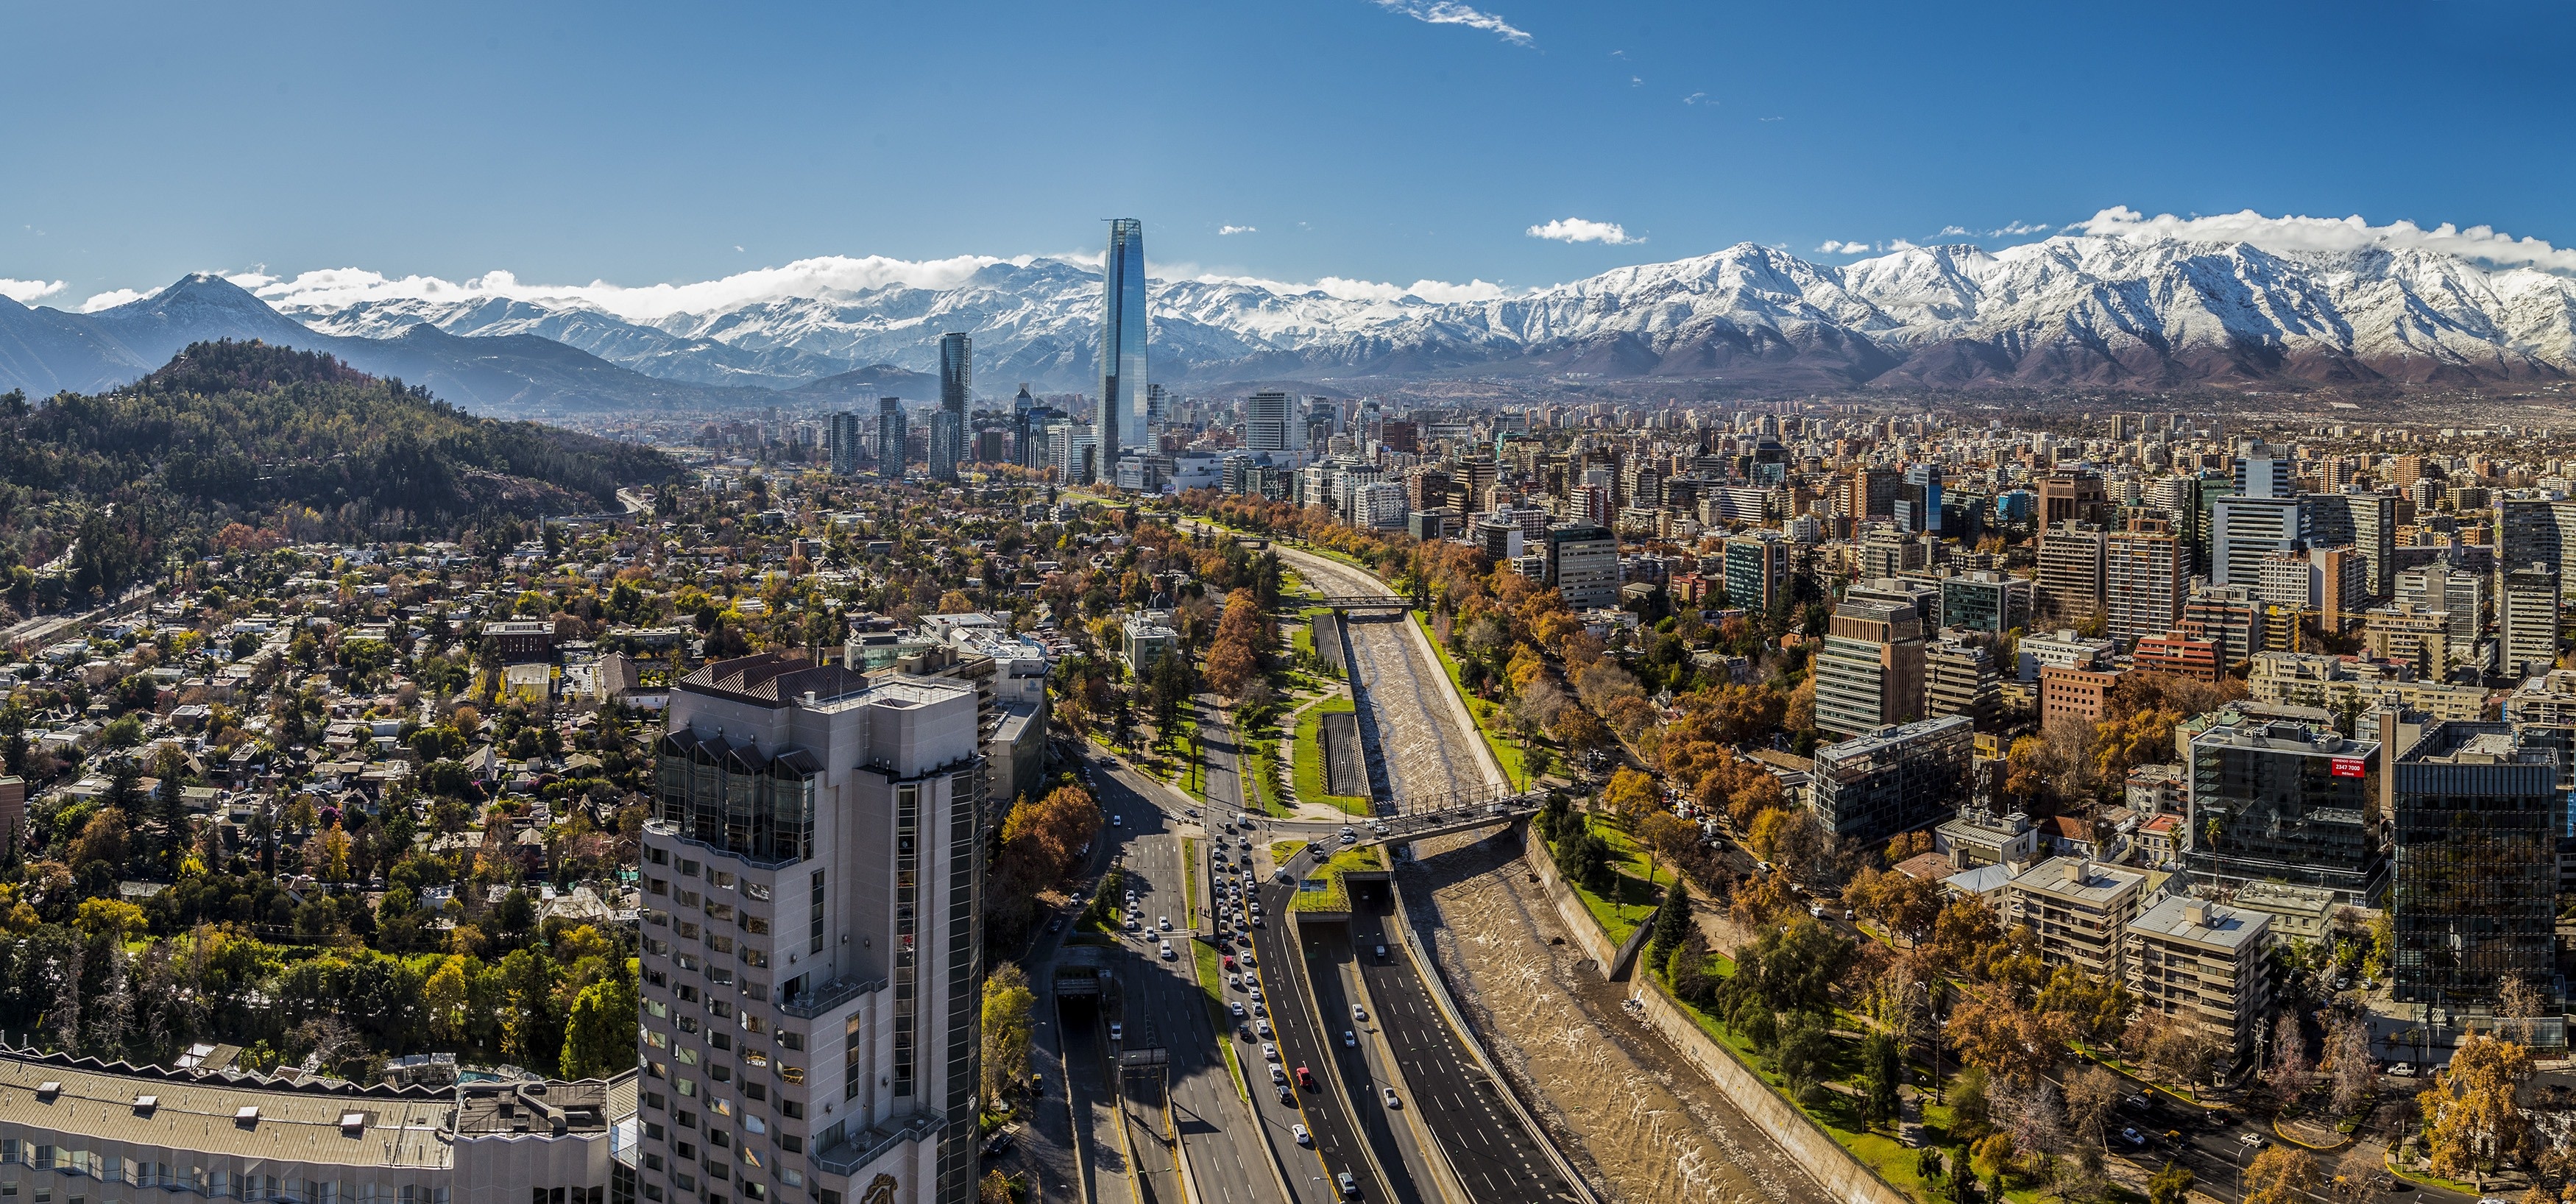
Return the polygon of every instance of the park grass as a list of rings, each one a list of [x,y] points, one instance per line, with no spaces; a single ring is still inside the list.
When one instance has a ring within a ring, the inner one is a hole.
[[[1661,898],[1661,892],[1674,881],[1674,872],[1665,867],[1654,867],[1652,881],[1646,877],[1646,857],[1626,832],[1596,816],[1585,815],[1585,822],[1610,845],[1617,882],[1612,896],[1606,898],[1570,880],[1566,881],[1615,946],[1626,941],[1651,913]]]
[[[1465,688],[1458,663],[1437,637],[1426,615],[1417,611],[1411,617],[1421,630],[1453,688],[1464,702],[1478,729],[1479,733],[1511,782],[1521,787],[1530,785],[1522,746],[1501,729],[1497,705],[1471,695]]]
[[[1375,812],[1371,800],[1365,796],[1334,795],[1327,792],[1324,759],[1319,739],[1320,719],[1326,713],[1353,713],[1356,707],[1348,696],[1329,699],[1299,715],[1295,731],[1292,771],[1297,798],[1325,803],[1353,816],[1368,816]]]

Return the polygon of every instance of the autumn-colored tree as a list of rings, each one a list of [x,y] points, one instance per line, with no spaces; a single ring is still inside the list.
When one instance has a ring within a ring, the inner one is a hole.
[[[2023,1007],[2007,992],[1990,986],[1969,990],[1949,1018],[1945,1036],[1964,1062],[1984,1068],[1995,1077],[2023,1087],[2035,1084],[2059,1060],[2073,1031],[2064,1016]]]
[[[2244,1176],[2244,1204],[2305,1204],[2304,1196],[2318,1187],[2320,1176],[2315,1160],[2304,1151],[2276,1143],[2261,1150],[2247,1167]]]
[[[1615,771],[1602,793],[1602,801],[1611,814],[1631,824],[1658,809],[1659,793],[1654,779],[1643,773],[1623,766]]]
[[[2135,711],[2117,718],[2108,718],[2096,725],[2097,743],[2093,752],[2097,781],[2122,783],[2135,765],[2168,760],[2173,752],[2173,731],[2185,716],[2179,711],[2158,708]]]
[[[1782,728],[1791,733],[1810,731],[1814,728],[1816,680],[1814,674],[1810,673],[1800,681],[1790,694],[1784,709]]]
[[[2056,967],[2044,989],[2038,995],[2035,1006],[2042,1011],[2064,1016],[2074,1037],[2095,1045],[2107,1045],[2116,1042],[2124,1029],[2134,1001],[2119,978],[2089,976],[2069,964]]]
[[[1766,810],[1756,817],[1747,836],[1747,844],[1758,858],[1771,862],[1794,875],[1802,875],[1822,862],[1828,854],[1827,839],[1812,813],[1802,808]]]
[[[1632,830],[1636,840],[1667,864],[1677,864],[1692,854],[1699,844],[1701,834],[1696,826],[1667,810],[1656,810],[1635,823]]]
[[[1884,852],[1885,859],[1891,866],[1916,856],[1933,851],[1932,833],[1924,828],[1897,835],[1891,840]]]
[[[1270,622],[1251,589],[1238,589],[1230,593],[1207,658],[1206,679],[1211,687],[1231,698],[1241,698],[1263,670],[1270,647]]]
[[[2529,1049],[2521,1044],[2484,1035],[2470,1035],[2462,1040],[2449,1063],[2417,1097],[2419,1110],[2424,1117],[2427,1153],[2436,1175],[2462,1180],[2499,1157],[2525,1153],[2531,1137],[2530,1122],[2515,1105],[2515,1090],[2534,1073]]]
[[[1752,770],[1737,779],[1738,784],[1726,802],[1725,809],[1737,831],[1748,833],[1759,816],[1778,812],[1786,808],[1786,795],[1777,778],[1767,772]]]
[[[2294,1103],[2307,1092],[2313,1071],[2297,1016],[2285,1009],[2278,1016],[2275,1023],[2270,1065],[2265,1070],[2265,1085],[2274,1099],[2285,1104]]]
[[[2045,742],[2034,736],[2022,736],[2013,741],[2007,752],[2004,788],[2005,793],[2026,803],[2036,798],[2045,785],[2048,769]]]

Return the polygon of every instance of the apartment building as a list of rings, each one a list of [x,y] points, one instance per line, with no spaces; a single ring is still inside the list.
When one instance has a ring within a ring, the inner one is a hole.
[[[2228,1064],[2238,1064],[2251,1055],[2271,1010],[2267,952],[2271,917],[2259,911],[2230,907],[2190,896],[2178,895],[2162,899],[2128,924],[2122,932],[2122,971],[2125,983],[2140,1009],[2170,1016],[2197,1029],[2231,1052]]]
[[[2118,977],[2122,972],[2124,929],[2148,904],[2149,878],[2145,873],[2076,856],[2056,856],[2035,865],[2004,888],[2004,917],[2006,924],[2027,924],[2038,937],[2042,959],[2053,965],[2071,965],[2096,978]]]

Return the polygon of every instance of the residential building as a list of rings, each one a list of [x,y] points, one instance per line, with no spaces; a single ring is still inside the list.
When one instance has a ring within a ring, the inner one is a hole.
[[[1122,656],[1130,673],[1140,676],[1147,672],[1155,660],[1179,650],[1180,634],[1169,625],[1167,612],[1149,612],[1131,616],[1122,624]]]
[[[2204,586],[2193,591],[2186,599],[2179,630],[2191,638],[2209,640],[2219,645],[2222,657],[2232,666],[2266,650],[2264,641],[2263,606],[2256,586]]]
[[[1929,643],[1925,649],[1925,696],[1923,714],[1928,717],[1959,715],[1968,718],[1978,731],[1993,731],[1996,726],[2000,694],[1999,678],[1992,652],[1984,645],[1949,635]]]
[[[2184,766],[2177,764],[2148,764],[2133,766],[2124,782],[2124,798],[2129,809],[2140,816],[2182,813],[2188,788],[2188,778]]]
[[[2391,795],[2395,862],[2389,907],[2394,939],[2393,996],[2398,1002],[2472,1009],[2491,1008],[2504,981],[2514,977],[2538,987],[2557,1004],[2554,929],[2557,895],[2558,836],[2568,819],[2558,754],[2546,742],[2499,723],[2440,723],[2429,729],[2395,764]]]
[[[2473,647],[2487,617],[2489,576],[2465,570],[2447,558],[2397,573],[2395,602],[2412,605],[2418,612],[2443,612],[2449,616],[2448,638],[2456,647]]]
[[[2091,725],[2100,723],[2107,715],[2109,694],[2121,676],[2121,672],[2071,668],[2052,667],[2040,670],[2040,724],[2044,730],[2054,730],[2069,724]]]
[[[1097,428],[1101,460],[1113,462],[1121,450],[1150,444],[1147,358],[1148,318],[1146,262],[1141,220],[1132,218],[1111,219],[1103,266],[1103,312],[1098,361],[1101,374]]]
[[[1727,538],[1724,543],[1724,577],[1728,604],[1757,615],[1766,614],[1786,603],[1790,572],[1789,559],[1790,540],[1775,532],[1759,531]]]
[[[1964,870],[1993,865],[2027,865],[2038,859],[2040,834],[2025,812],[2015,811],[1999,815],[1982,805],[1971,805],[1935,828],[1934,851],[1948,857],[1952,868]]]
[[[879,476],[888,479],[899,479],[905,474],[907,426],[899,397],[880,397],[877,421],[876,455]]]
[[[2343,493],[2312,493],[2301,497],[2301,531],[2311,547],[2352,546],[2365,564],[2363,591],[2370,600],[2388,599],[2394,590],[2396,513],[2396,496],[2367,491],[2362,486],[2347,486]],[[2358,610],[2366,608],[2361,599],[2350,599],[2339,609]]]
[[[1296,398],[1283,390],[1262,390],[1254,393],[1243,402],[1243,448],[1256,455],[1267,453],[1273,462],[1291,468],[1301,466],[1307,447],[1307,427]]]
[[[2366,820],[2378,742],[2345,738],[2330,725],[2220,713],[2219,720],[2190,739],[2191,786],[2187,860],[2194,882],[2213,889],[2233,889],[2249,882],[2273,881],[2332,889],[2343,902],[2370,906],[2382,889],[2385,867],[2378,842]]]
[[[1568,606],[1576,611],[1617,606],[1621,580],[1618,557],[1619,541],[1609,528],[1593,525],[1555,527],[1546,531],[1546,582],[1556,588]]]
[[[2044,617],[2053,622],[2068,623],[2087,620],[2102,609],[2105,544],[2104,532],[2090,524],[2063,523],[2049,527],[2041,537],[2038,552],[2037,601]]]
[[[1971,724],[1962,716],[1946,716],[1880,729],[1860,738],[1819,746],[1811,773],[1809,802],[1825,830],[1858,847],[1875,848],[1900,833],[1933,824],[1945,816],[1966,779],[1973,759]]]
[[[2375,608],[2364,615],[2364,645],[2370,657],[2412,666],[2416,672],[2437,679],[2446,675],[2451,665],[2466,661],[2467,646],[2455,648],[2449,640],[2450,617],[2445,611],[2419,612],[2412,603],[2399,603],[2390,607]]]
[[[933,481],[952,482],[958,480],[958,466],[965,457],[965,435],[964,420],[943,408],[933,413],[930,418],[925,449],[928,473]]]
[[[2133,658],[2134,667],[2215,683],[2224,676],[2226,667],[2216,641],[2194,639],[2180,632],[2150,636],[2138,640]]]
[[[2124,931],[2149,903],[2149,876],[2137,870],[2099,863],[2078,855],[2048,858],[2014,879],[2004,890],[2004,921],[2028,925],[2038,938],[2040,957],[2050,965],[2070,965],[2096,980],[2122,976]]]
[[[2092,473],[2057,474],[2038,481],[2039,521],[2044,529],[2052,529],[2066,522],[2094,525],[2100,524],[2108,507],[2100,478]]]
[[[2500,574],[2499,672],[2516,681],[2558,667],[2561,600],[2559,572],[2540,562],[2508,569]]]
[[[835,476],[855,476],[863,453],[863,429],[859,414],[849,411],[839,411],[830,416],[826,439],[830,470]]]
[[[2413,666],[2323,654],[2267,652],[2254,656],[2247,677],[2249,697],[2257,702],[2318,708],[2330,713],[2370,710],[2384,702],[2446,720],[2476,720],[2484,714],[2487,695],[2484,688],[2418,679]]]
[[[2160,517],[2131,519],[2121,531],[2108,534],[2104,540],[2102,606],[2107,618],[2105,635],[2125,645],[2176,629],[2188,594],[2189,555],[2169,523]]]
[[[2033,622],[2034,582],[1991,570],[1974,570],[1941,578],[1940,622],[1943,626],[1998,634],[2013,630],[2029,630]]]
[[[977,689],[963,680],[893,674],[871,677],[774,653],[705,664],[673,689],[656,774],[654,813],[642,833],[641,1080],[645,1198],[782,1197],[793,1188],[827,1199],[962,1204],[974,1200],[978,1160],[982,879],[987,831]]]
[[[2268,950],[2271,917],[2258,911],[2228,906],[2186,895],[2172,895],[2156,903],[2123,928],[2123,978],[2139,1009],[2172,1017],[2196,1029],[2228,1051],[2231,1067],[2250,1058],[2269,1020],[2271,1006]]]
[[[2048,668],[2070,668],[2093,669],[2108,663],[2117,646],[2111,640],[2080,637],[2071,629],[2061,629],[2051,633],[2026,636],[2017,642],[2017,678],[2024,682],[2037,682],[2041,672]]]
[[[2331,940],[2334,914],[2343,905],[2332,890],[2275,882],[2249,882],[2235,890],[2230,902],[2236,909],[2259,912],[2269,917],[2272,936],[2281,943],[2300,942],[2318,948]]]
[[[1845,601],[1833,613],[1824,646],[1816,661],[1815,724],[1819,732],[1849,738],[1915,719],[1923,698],[1923,639],[1921,621],[1910,606],[1891,602]]]
[[[507,665],[553,661],[555,652],[556,630],[552,620],[511,620],[484,624],[482,638],[491,644],[500,663]]]

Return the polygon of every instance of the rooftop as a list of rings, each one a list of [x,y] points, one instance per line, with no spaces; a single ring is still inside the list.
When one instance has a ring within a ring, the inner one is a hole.
[[[2179,895],[2166,898],[2128,925],[2131,930],[2238,951],[2261,943],[2267,934],[2271,916],[2260,912],[2232,908],[2189,896]]]

